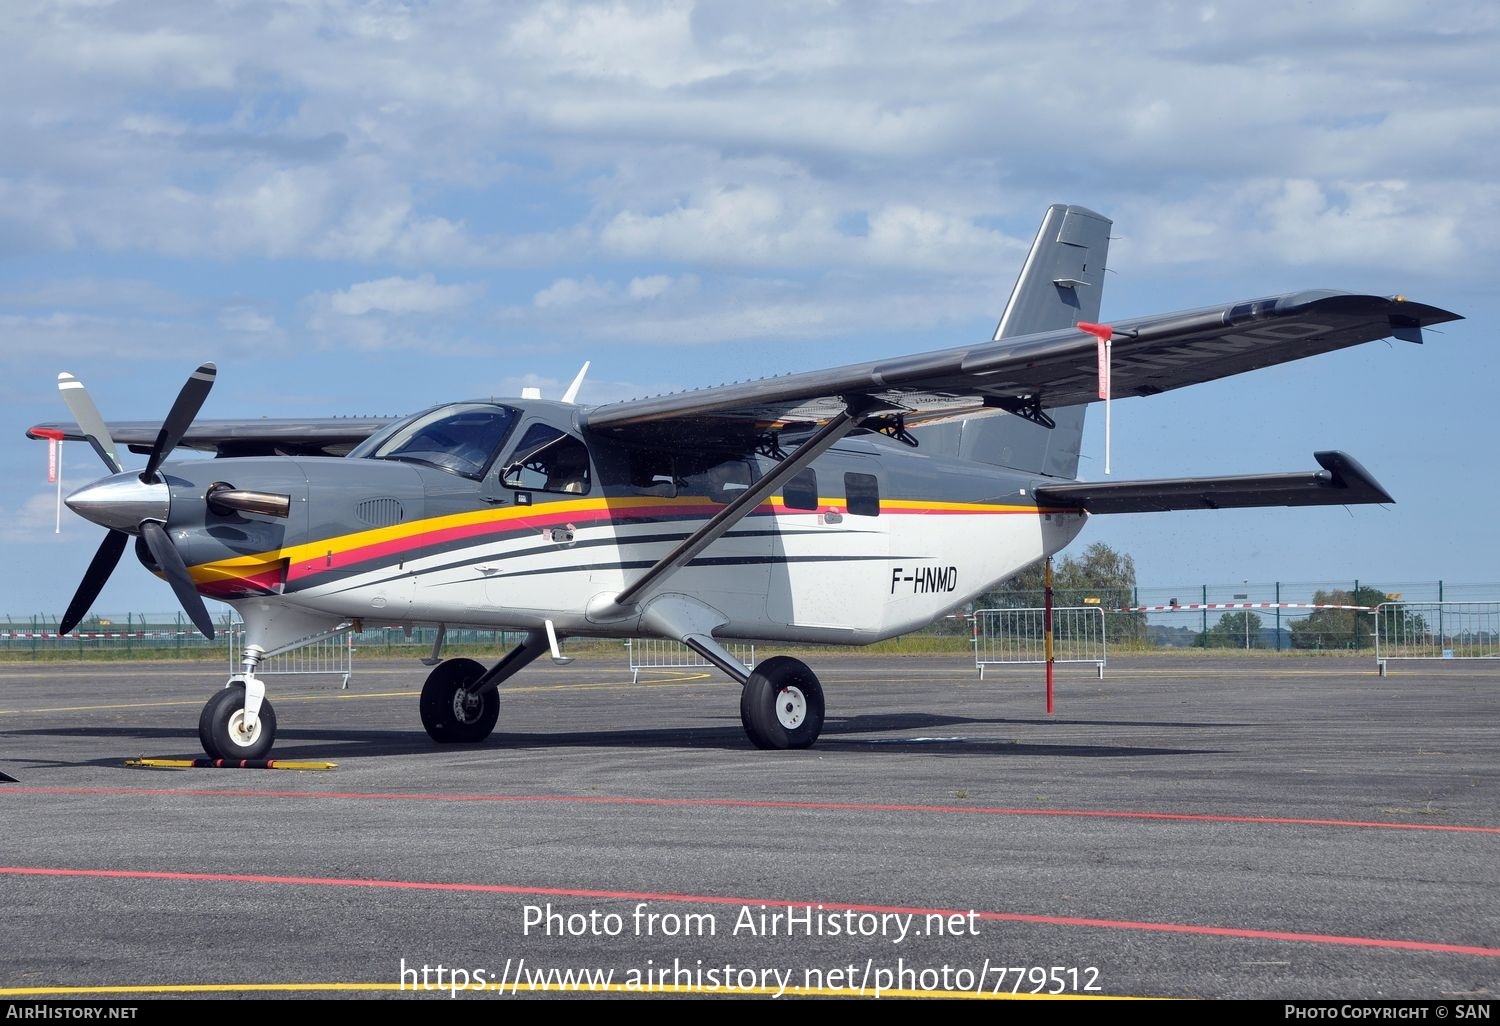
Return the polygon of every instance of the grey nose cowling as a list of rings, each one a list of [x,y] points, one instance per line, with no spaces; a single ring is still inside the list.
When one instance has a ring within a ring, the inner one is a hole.
[[[170,508],[169,485],[159,481],[149,483],[142,481],[137,473],[122,473],[80,488],[65,499],[66,504],[77,514],[101,526],[129,534],[139,534],[141,521],[150,520],[166,523]]]

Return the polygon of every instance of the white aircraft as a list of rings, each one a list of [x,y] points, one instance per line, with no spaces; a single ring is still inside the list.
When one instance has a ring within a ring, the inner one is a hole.
[[[747,669],[722,644],[729,639],[867,644],[920,628],[1071,542],[1092,514],[1172,509],[1391,502],[1385,491],[1348,455],[1319,451],[1320,472],[1097,483],[1076,481],[1085,408],[1104,394],[1139,397],[1388,337],[1421,342],[1421,329],[1458,315],[1400,298],[1312,290],[1102,325],[1098,321],[1110,221],[1082,207],[1049,208],[992,339],[937,351],[592,407],[574,404],[578,380],[562,401],[481,399],[445,404],[402,419],[194,421],[215,378],[212,363],[197,368],[163,423],[105,423],[78,380],[63,373],[58,384],[77,422],[32,427],[29,436],[89,440],[111,473],[66,498],[71,509],[108,530],[60,627],[65,634],[85,615],[133,535],[141,562],[169,582],[197,627],[213,636],[202,595],[230,603],[246,623],[243,667],[202,709],[199,737],[210,757],[255,760],[270,752],[278,722],[256,670],[262,659],[368,623],[438,626],[458,626],[521,629],[526,640],[489,667],[461,657],[438,663],[421,690],[420,719],[436,742],[481,742],[497,723],[500,684],[568,637],[661,637],[686,643],[740,684],[740,716],[751,743],[768,750],[812,746],[824,723],[824,695],[815,673],[799,660],[777,655]],[[143,471],[124,471],[116,443],[148,455]],[[176,446],[213,452],[220,458],[167,462]]]

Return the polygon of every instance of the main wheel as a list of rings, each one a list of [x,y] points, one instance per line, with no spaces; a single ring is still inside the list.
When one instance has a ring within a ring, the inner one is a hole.
[[[498,719],[499,705],[498,692],[493,687],[478,695],[468,688],[486,672],[483,665],[471,659],[448,659],[437,666],[427,677],[421,693],[420,712],[424,728],[432,739],[440,743],[472,743],[484,740],[493,730]]]
[[[746,734],[755,746],[762,749],[806,748],[813,745],[821,732],[824,720],[824,696],[818,679],[804,663],[791,657],[779,656],[761,661],[742,688],[740,708],[742,721]]]
[[[242,683],[233,683],[213,696],[205,705],[200,716],[199,730],[200,740],[205,752],[212,758],[231,760],[257,760],[266,758],[274,743],[277,725],[275,713],[269,700],[263,699],[253,728],[247,729],[244,716],[245,688]]]

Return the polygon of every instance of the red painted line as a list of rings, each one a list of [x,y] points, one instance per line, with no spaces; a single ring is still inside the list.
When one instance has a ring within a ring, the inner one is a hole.
[[[0,797],[19,794],[138,795],[285,798],[296,799],[571,804],[779,809],[821,811],[937,813],[965,815],[1069,817],[1264,825],[1323,826],[1346,828],[1473,833],[1500,835],[1500,827],[1304,818],[1169,813],[1120,810],[1036,809],[1015,808],[864,803],[808,802],[724,799],[690,799],[608,796],[461,794],[456,795],[237,789],[19,787],[0,790]]]
[[[923,915],[967,915],[971,910],[949,909],[690,894],[670,892],[644,892],[447,882],[242,874],[29,867],[0,867],[0,875],[155,880],[174,882],[253,883],[293,886],[351,887],[393,890],[434,891],[641,901],[664,901],[710,905],[815,906],[835,912],[884,913]],[[1408,940],[1137,921],[973,911],[976,920],[1132,930],[1250,939],[1276,940],[1500,958],[1500,948]]]

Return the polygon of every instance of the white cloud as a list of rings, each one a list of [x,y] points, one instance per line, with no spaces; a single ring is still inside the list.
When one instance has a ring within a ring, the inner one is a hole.
[[[920,267],[929,269],[973,267],[977,264],[991,263],[1009,253],[1019,254],[1024,251],[1019,240],[1011,240],[997,232],[979,228],[966,218],[904,204],[891,204],[873,212],[869,217],[868,248],[870,261],[892,266]]]
[[[390,314],[431,314],[451,311],[469,304],[482,292],[482,286],[472,283],[440,285],[432,274],[424,274],[414,278],[390,277],[355,284],[346,290],[328,296],[328,308],[338,314],[357,317],[374,312]]]
[[[617,294],[617,290],[611,283],[602,283],[591,279],[579,280],[564,278],[555,281],[545,288],[537,292],[533,298],[533,305],[541,309],[574,307],[581,304],[594,303],[612,298]]]
[[[7,542],[45,543],[54,542],[77,544],[81,535],[77,529],[80,521],[64,508],[61,520],[64,534],[58,535],[57,493],[50,490],[27,497],[18,508],[7,510],[0,526],[0,540]],[[33,445],[32,459],[36,461],[37,473],[44,478],[46,448],[44,444]],[[65,454],[75,454],[88,447],[64,444]]]
[[[632,279],[627,285],[627,293],[631,298],[646,300],[657,298],[670,289],[674,283],[674,279],[667,275],[654,275],[652,276]]]
[[[231,306],[221,312],[219,319],[220,326],[228,331],[254,333],[264,333],[276,330],[275,318],[248,306]]]
[[[1485,184],[1456,190],[1444,184],[1393,179],[1341,181],[1300,178],[1270,178],[1242,181],[1229,188],[1212,190],[1169,204],[1130,207],[1120,215],[1130,227],[1119,251],[1142,268],[1155,264],[1170,268],[1206,263],[1228,272],[1256,266],[1334,268],[1368,273],[1371,269],[1405,275],[1459,272],[1482,254],[1494,254],[1498,247],[1487,228],[1500,212],[1500,187]]]
[[[882,279],[878,290],[865,278],[847,278],[815,287],[791,281],[754,278],[719,279],[708,289],[698,277],[664,278],[645,290],[594,279],[556,281],[537,294],[530,306],[504,308],[498,316],[512,335],[523,332],[540,336],[670,345],[699,344],[744,340],[804,341],[853,333],[885,332],[997,317],[1002,299],[972,278],[951,281]]]

